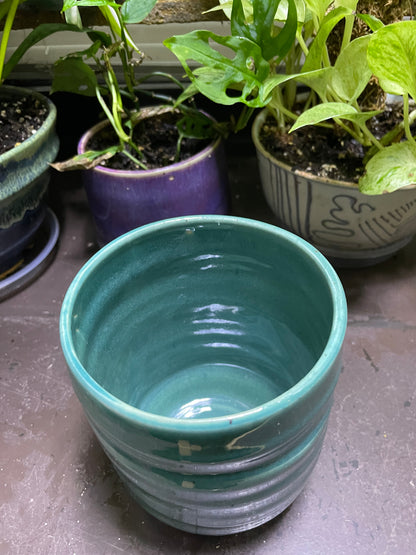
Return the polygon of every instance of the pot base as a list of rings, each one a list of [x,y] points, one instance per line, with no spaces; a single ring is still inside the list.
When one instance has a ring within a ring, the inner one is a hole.
[[[412,235],[402,240],[382,248],[371,250],[352,251],[351,254],[345,252],[342,254],[348,254],[348,256],[339,256],[339,250],[333,250],[325,248],[321,248],[317,245],[318,250],[324,254],[332,264],[338,268],[362,268],[371,266],[385,261],[392,257],[401,249],[411,242],[415,235]]]
[[[49,265],[53,259],[59,235],[59,223],[54,213],[49,209],[47,209],[45,219],[34,237],[32,246],[24,251],[22,260],[15,272],[0,279],[0,301],[16,293],[30,283],[44,271]]]

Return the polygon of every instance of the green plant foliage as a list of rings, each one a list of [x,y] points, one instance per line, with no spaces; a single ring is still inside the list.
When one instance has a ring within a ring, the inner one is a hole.
[[[217,35],[209,31],[193,31],[185,36],[168,39],[165,43],[179,59],[196,88],[203,94],[215,102],[227,105],[243,102],[249,106],[258,107],[263,105],[257,96],[265,78],[269,75],[269,65],[262,55],[260,47],[249,39],[244,37],[225,37]],[[225,47],[236,56],[227,57],[212,46],[212,43]],[[202,65],[193,71],[188,64],[189,58]]]
[[[331,85],[338,96],[345,102],[351,102],[356,101],[367,85],[372,75],[367,59],[367,47],[371,36],[364,36],[358,38],[347,45],[340,53],[334,65],[334,70],[331,76]]]
[[[358,123],[362,123],[374,116],[380,113],[379,111],[361,112],[349,104],[333,102],[328,102],[323,104],[319,104],[302,113],[298,118],[290,130],[292,132],[302,127],[309,125],[315,125],[331,119],[335,119],[339,118]]]
[[[53,80],[51,88],[51,92],[74,90],[79,94],[87,96],[95,96],[98,85],[98,81],[95,73],[91,67],[86,64],[79,57],[69,57],[69,58],[58,60],[55,65]]]
[[[0,5],[0,21],[4,20],[4,26],[0,44],[0,84],[4,81],[19,62],[24,54],[34,45],[40,41],[53,34],[60,31],[76,30],[72,26],[65,24],[40,24],[28,34],[20,44],[6,63],[5,61],[7,48],[17,10],[19,6],[25,2],[25,0],[4,0]]]
[[[88,169],[119,152],[133,161],[138,168],[146,169],[142,160],[143,156],[142,151],[133,138],[135,127],[140,120],[140,107],[138,98],[141,82],[147,80],[147,75],[139,82],[135,71],[144,56],[128,31],[127,25],[140,22],[150,13],[157,0],[126,0],[121,4],[108,0],[64,0],[63,12],[70,21],[76,21],[79,26],[77,30],[85,33],[91,41],[91,46],[83,51],[73,52],[59,59],[54,65],[52,91],[62,91],[91,96],[96,96],[108,121],[112,126],[119,143],[111,146],[103,151],[92,151],[63,162],[55,163],[54,167],[60,171],[82,167]],[[178,157],[182,139],[187,138],[203,139],[215,137],[226,132],[225,128],[203,115],[193,106],[178,103],[181,116],[178,126],[179,136],[177,150]],[[83,27],[78,7],[99,9],[106,22],[106,32],[88,27]],[[162,102],[173,106],[175,100],[159,95]],[[121,65],[122,79],[114,67],[115,60]],[[181,85],[172,76],[162,74],[174,84]],[[153,92],[154,99],[159,97]]]
[[[259,46],[263,57],[267,60],[277,57],[281,59],[286,55],[292,46],[297,23],[296,14],[296,7],[293,1],[289,1],[287,6],[286,21],[285,27],[277,34],[275,34],[274,22],[276,13],[281,0],[253,0],[252,7],[252,20],[247,20],[245,14],[241,0],[234,0],[232,5],[231,24],[231,29],[233,37],[244,37],[252,41]]]
[[[120,11],[121,15],[125,24],[130,24],[137,23],[142,21],[148,16],[155,5],[157,0],[142,0],[139,2],[136,0],[125,0],[122,5]]]
[[[379,80],[381,85],[386,92],[397,95],[409,94],[416,101],[416,21],[402,21],[384,27],[378,30],[371,38],[368,49],[368,60],[369,66],[374,74]]]
[[[63,6],[62,11],[65,11],[71,8],[78,7],[76,8],[83,7],[100,7],[107,6],[115,8],[120,8],[116,1],[102,0],[65,0]]]
[[[379,194],[391,192],[416,183],[416,145],[411,141],[390,145],[377,153],[370,159],[366,166],[366,173],[360,181],[360,189],[363,193],[370,194]]]
[[[327,14],[324,18],[312,43],[302,68],[302,72],[307,72],[321,68],[324,59],[324,55],[326,52],[326,42],[330,33],[334,29],[335,25],[341,21],[345,16],[350,14],[350,11],[343,7],[339,7]]]
[[[369,194],[378,194],[411,184],[416,160],[416,143],[411,133],[411,123],[416,121],[416,111],[409,98],[416,100],[416,21],[406,20],[387,25],[371,15],[357,13],[358,0],[285,0],[269,2],[265,0],[221,0],[220,7],[231,20],[232,37],[220,38],[204,30],[170,38],[164,43],[180,60],[192,82],[191,87],[183,94],[184,98],[198,91],[216,102],[227,104],[242,102],[249,110],[266,105],[275,117],[282,132],[294,132],[304,126],[315,125],[339,127],[364,146],[366,172],[359,185],[361,190]],[[403,96],[403,120],[379,138],[371,132],[368,122],[383,112],[360,105],[361,98],[375,76],[385,93]],[[353,26],[358,19],[365,23],[369,30],[362,36],[353,39]],[[341,34],[338,50],[328,48],[336,27]],[[295,95],[299,84],[308,90],[302,100]],[[227,46],[232,55],[220,54],[217,45]],[[404,135],[404,142],[395,144]],[[389,167],[393,163],[394,170]]]
[[[79,32],[79,29],[75,26],[64,23],[45,23],[38,26],[27,35],[17,48],[4,66],[3,75],[3,79],[7,78],[10,73],[19,62],[25,53],[33,46],[40,41],[55,33],[59,32],[68,31]]]
[[[288,0],[287,20],[282,28],[276,28],[274,19],[280,0],[253,0],[251,17],[248,22],[241,0],[234,0],[232,7],[231,22],[232,36],[219,36],[209,31],[193,31],[187,34],[172,37],[164,41],[165,45],[178,57],[191,81],[194,88],[215,102],[228,105],[240,102],[251,108],[264,106],[268,101],[271,85],[270,77],[275,78],[274,67],[287,53],[293,43],[297,30],[296,8],[293,0]],[[190,61],[198,64],[197,69],[191,69]],[[221,51],[220,46],[227,51],[228,56]]]

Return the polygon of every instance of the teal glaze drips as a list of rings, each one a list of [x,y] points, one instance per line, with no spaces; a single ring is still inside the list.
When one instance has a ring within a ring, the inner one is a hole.
[[[50,100],[40,93],[29,89],[1,85],[1,99],[7,101],[12,101],[28,95],[49,111],[47,117],[35,134],[10,150],[0,155],[0,274],[10,269],[22,258],[24,250],[33,240],[45,217],[45,210],[43,199],[48,187],[50,175],[49,164],[55,159],[59,146],[59,141],[55,131],[56,115],[56,108]]]
[[[35,209],[39,203],[39,199],[45,192],[48,180],[49,164],[55,159],[59,146],[59,141],[55,131],[56,109],[52,102],[45,96],[35,91],[19,87],[1,86],[1,98],[9,101],[24,96],[32,96],[35,101],[48,108],[48,115],[41,127],[34,135],[7,152],[0,155],[0,228],[5,228],[20,220],[28,209]],[[34,183],[33,187],[27,190],[30,183]]]
[[[77,393],[99,440],[133,494],[150,513],[174,526],[196,533],[225,534],[255,527],[283,511],[300,492],[317,459],[324,436],[333,392],[340,370],[340,353],[346,326],[346,304],[342,287],[332,267],[316,250],[301,239],[274,226],[240,218],[215,216],[196,216],[157,222],[126,234],[97,253],[78,274],[67,293],[61,312],[61,341]]]

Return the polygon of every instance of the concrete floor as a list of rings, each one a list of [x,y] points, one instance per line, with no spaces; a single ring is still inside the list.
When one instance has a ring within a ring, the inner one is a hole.
[[[316,467],[303,492],[287,511],[269,523],[249,532],[225,537],[202,537],[180,532],[158,522],[131,500],[91,431],[72,388],[59,343],[58,326],[60,306],[67,288],[78,270],[95,250],[94,234],[79,174],[54,175],[51,187],[51,203],[61,223],[61,236],[56,258],[43,274],[28,287],[0,304],[1,347],[0,390],[0,553],[16,555],[96,555],[123,553],[150,555],[157,554],[320,554],[412,554],[416,550],[416,239],[393,258],[373,268],[339,271],[349,303],[349,325],[345,341],[344,366],[337,388],[324,446]],[[273,222],[273,217],[265,204],[260,191],[255,158],[249,146],[241,151],[240,145],[229,158],[233,200],[233,213]]]

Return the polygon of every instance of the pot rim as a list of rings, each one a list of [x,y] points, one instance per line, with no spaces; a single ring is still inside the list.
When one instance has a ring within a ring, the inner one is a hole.
[[[168,172],[181,171],[185,167],[194,164],[212,154],[219,146],[221,142],[221,136],[218,136],[203,149],[195,154],[179,162],[166,166],[152,169],[126,170],[115,169],[100,165],[95,166],[93,170],[97,172],[112,175],[116,175],[121,177],[126,176],[156,176]],[[86,150],[86,146],[91,137],[103,128],[110,125],[109,120],[104,120],[94,125],[85,131],[78,143],[77,150],[78,154],[83,154]],[[150,115],[142,119],[147,119],[157,114],[151,114],[157,106],[146,106],[141,109],[141,113],[150,111]],[[159,113],[172,110],[171,106],[166,106],[164,110],[159,110]],[[89,169],[86,171],[92,171]]]
[[[0,155],[0,165],[4,165],[9,163],[10,159],[19,158],[27,148],[30,148],[32,144],[39,140],[39,137],[47,134],[56,121],[57,109],[53,102],[46,96],[38,91],[23,87],[18,86],[2,85],[0,88],[0,100],[2,96],[2,91],[6,90],[17,96],[24,96],[28,95],[36,98],[42,102],[42,104],[48,108],[48,115],[40,127],[32,136],[27,138],[23,142]]]
[[[324,380],[332,365],[340,354],[347,326],[347,305],[343,287],[335,270],[323,255],[314,247],[301,238],[287,231],[270,224],[236,216],[215,216],[210,215],[173,218],[151,223],[129,232],[114,240],[99,251],[81,268],[68,289],[63,302],[60,318],[60,335],[62,348],[72,376],[84,391],[111,412],[119,415],[133,423],[147,428],[181,433],[198,432],[216,433],[242,427],[257,425],[270,417],[274,417],[291,406],[299,403]],[[202,224],[232,224],[238,227],[252,228],[274,235],[298,248],[319,270],[330,291],[333,308],[333,315],[331,327],[327,342],[319,358],[307,374],[292,387],[277,397],[254,408],[241,412],[218,417],[199,419],[178,419],[151,413],[136,408],[117,398],[96,382],[84,367],[76,354],[71,332],[73,310],[78,291],[102,263],[107,261],[121,248],[136,240],[169,228],[204,225]]]
[[[269,111],[267,107],[259,112],[255,118],[251,130],[252,139],[257,150],[266,158],[274,164],[279,166],[285,170],[315,182],[327,185],[331,185],[340,187],[344,187],[348,189],[353,189],[367,197],[374,196],[378,195],[365,195],[359,191],[358,184],[353,182],[336,180],[319,176],[309,172],[297,170],[293,171],[289,165],[282,161],[276,158],[265,149],[260,140],[260,131]],[[391,194],[416,189],[416,184],[412,184],[397,190],[392,193],[383,193],[386,194]]]

